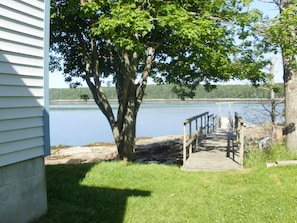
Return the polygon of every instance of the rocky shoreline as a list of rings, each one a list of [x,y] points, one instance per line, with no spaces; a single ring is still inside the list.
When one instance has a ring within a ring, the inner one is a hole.
[[[150,163],[178,164],[182,163],[182,135],[174,135],[170,136],[165,136],[150,138],[138,138],[136,141],[135,162]],[[52,154],[45,158],[45,165],[70,164],[89,163],[93,163],[102,161],[106,161],[117,160],[118,156],[116,145],[113,143],[95,143],[85,146],[70,146],[72,147],[62,146],[52,147]]]
[[[167,136],[138,138],[136,138],[135,162],[150,163],[175,164],[181,165],[182,163],[183,135],[171,135]],[[67,164],[94,163],[104,161],[118,160],[118,154],[116,146],[114,143],[93,143],[85,146],[56,146],[51,148],[51,155],[45,158],[45,165]],[[245,142],[248,147],[252,143],[257,149],[257,144],[263,137],[267,137],[267,132],[261,126],[254,125],[245,128]],[[277,139],[281,141],[281,129],[279,127]]]

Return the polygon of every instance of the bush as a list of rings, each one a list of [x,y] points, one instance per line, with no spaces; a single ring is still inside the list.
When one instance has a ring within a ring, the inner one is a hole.
[[[86,102],[90,99],[88,95],[87,94],[83,94],[79,96],[81,97],[80,98]]]

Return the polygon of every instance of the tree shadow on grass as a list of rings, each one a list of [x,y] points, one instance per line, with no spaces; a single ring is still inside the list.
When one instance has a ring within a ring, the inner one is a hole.
[[[90,187],[79,184],[84,178],[85,176],[90,170],[94,164],[84,164],[82,165],[65,165],[47,166],[46,169],[47,182],[48,204],[48,210],[47,215],[35,222],[93,222],[116,223],[120,223],[124,221],[127,199],[132,196],[150,196],[151,192],[134,189],[121,189],[101,187]]]

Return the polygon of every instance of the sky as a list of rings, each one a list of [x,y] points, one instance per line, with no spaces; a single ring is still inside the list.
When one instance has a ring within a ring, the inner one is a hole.
[[[277,8],[274,4],[265,2],[265,0],[255,0],[251,6],[251,8],[255,8],[259,9],[264,12],[263,13],[271,18],[275,17],[278,13],[278,9]],[[69,84],[64,81],[64,78],[61,72],[55,72],[49,74],[49,88],[69,88]],[[279,83],[283,82],[282,73],[282,69],[281,56],[279,55],[271,55],[271,56],[275,62],[274,72],[275,76],[275,83]],[[229,81],[228,84],[249,84],[249,82],[247,81]],[[86,83],[82,82],[82,87],[87,87]]]

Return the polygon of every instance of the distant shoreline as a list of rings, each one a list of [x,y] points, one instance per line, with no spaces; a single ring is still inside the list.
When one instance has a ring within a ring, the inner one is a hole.
[[[270,100],[266,98],[200,98],[198,99],[188,99],[184,100],[176,99],[145,99],[144,98],[143,103],[170,103],[174,102],[176,103],[181,102],[179,103],[184,103],[191,102],[189,103],[196,102],[210,102],[223,103],[244,102],[248,103],[259,102],[266,102]],[[50,100],[49,103],[51,105],[80,104],[94,104],[94,102],[91,98],[87,101],[79,100]],[[117,101],[117,100],[109,100],[109,102],[114,103],[118,102]],[[281,101],[284,99],[278,98],[274,99],[277,101]]]

